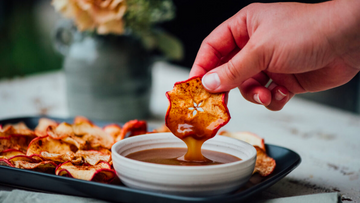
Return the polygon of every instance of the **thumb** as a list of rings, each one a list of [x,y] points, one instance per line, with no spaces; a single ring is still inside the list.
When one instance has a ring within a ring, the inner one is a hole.
[[[225,92],[230,90],[241,85],[244,81],[254,76],[266,68],[265,61],[262,56],[262,52],[258,51],[259,49],[254,48],[254,46],[250,46],[250,40],[240,51],[229,60],[225,63],[214,69],[205,74],[202,79],[203,86],[210,92]]]

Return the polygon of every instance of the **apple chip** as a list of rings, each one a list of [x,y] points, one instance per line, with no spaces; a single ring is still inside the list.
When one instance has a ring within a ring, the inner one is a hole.
[[[52,126],[49,126],[47,130],[47,133],[51,138],[56,139],[60,139],[63,141],[76,146],[78,148],[84,148],[86,144],[86,142],[81,138],[75,135],[74,129],[72,125],[65,122],[62,123],[56,127]]]
[[[56,175],[63,176],[71,177],[84,180],[91,180],[99,182],[103,182],[105,183],[109,182],[116,176],[115,171],[111,169],[111,167],[108,163],[104,162],[101,162],[96,165],[92,166],[93,165],[75,165],[70,162],[65,162],[57,167],[55,173]]]
[[[275,160],[267,155],[266,152],[259,147],[257,146],[253,146],[255,147],[257,151],[257,155],[255,167],[253,173],[258,173],[262,176],[267,176],[271,174],[274,170],[276,166],[276,164]]]
[[[84,162],[89,164],[91,165],[95,165],[102,161],[107,163],[110,162],[111,158],[111,155],[107,154],[105,154],[101,152],[94,150],[79,150],[75,153],[75,157],[81,157],[84,161]]]
[[[171,132],[168,127],[164,124],[165,125],[160,126],[160,127],[153,130],[153,133],[158,133],[167,132]]]
[[[0,152],[7,150],[12,148],[12,144],[11,139],[10,137],[0,137]]]
[[[14,163],[14,167],[18,168],[31,170],[48,173],[54,173],[55,169],[58,166],[53,162],[49,161],[45,161],[37,163],[32,163],[25,161],[17,161]]]
[[[110,135],[97,126],[91,125],[88,123],[83,122],[78,124],[74,124],[73,127],[75,135],[81,137],[82,140],[88,144],[88,148],[93,149],[95,149],[99,147],[102,147],[110,149],[111,147],[114,143],[114,138]]]
[[[51,119],[45,118],[40,118],[37,126],[35,129],[35,133],[39,136],[46,136],[47,134],[47,130],[49,126],[56,127],[58,126],[58,123],[55,121]]]
[[[27,127],[25,123],[21,122],[14,124],[8,124],[4,126],[3,133],[4,133],[11,136],[17,136],[15,135],[22,136],[26,136],[35,137],[35,133]]]
[[[0,137],[0,152],[4,151],[5,150],[12,149],[19,150],[23,152],[26,152],[28,145],[30,142],[32,138],[27,136],[24,136],[12,135],[8,137]]]
[[[224,126],[230,119],[230,115],[226,105],[227,93],[210,93],[204,88],[201,81],[201,77],[195,77],[184,81],[175,83],[174,88],[166,94],[170,104],[167,111],[165,118],[166,125],[172,133],[181,139],[190,136],[196,139],[201,140],[212,138],[222,126]]]
[[[15,156],[20,155],[25,155],[25,153],[19,150],[13,149],[9,149],[5,150],[1,152],[0,153],[0,159],[8,159]]]
[[[76,124],[86,123],[92,126],[95,126],[92,121],[91,121],[85,117],[81,116],[76,116],[74,119],[73,123]]]
[[[6,159],[1,159],[0,157],[0,166],[4,166],[13,167],[15,166]]]
[[[63,140],[52,139],[51,137],[47,136],[45,137],[38,137],[32,140],[30,144],[29,145],[26,155],[28,156],[33,155],[39,155],[41,158],[42,156],[41,152],[44,151],[51,153],[60,154],[68,152],[72,152],[77,151],[77,147],[68,143],[61,141]]]
[[[82,163],[82,160],[75,160],[75,153],[71,151],[64,152],[60,153],[52,153],[45,151],[41,151],[40,153],[40,157],[41,157],[45,160],[52,161],[56,163],[62,163],[68,161],[73,161],[77,163]]]
[[[124,139],[129,132],[129,137],[142,134],[146,134],[147,132],[147,125],[146,121],[132,120],[131,120],[124,124],[123,128],[119,137],[117,137],[116,141],[118,141]]]
[[[49,161],[44,161],[37,159],[35,159],[32,157],[27,156],[23,155],[17,155],[19,156],[15,156],[7,160],[14,166],[12,167],[14,167],[22,169],[26,169],[31,170],[43,172],[54,172],[57,165],[53,162]]]
[[[222,131],[218,134],[221,135],[237,139],[241,140],[250,144],[254,146],[258,146],[259,147],[264,151],[266,151],[264,141],[264,139],[253,133],[249,132],[236,132]]]
[[[119,125],[115,124],[109,124],[111,125],[104,126],[103,131],[112,136],[114,140],[118,140],[116,139],[121,135],[122,129]]]
[[[47,134],[54,139],[61,139],[67,137],[71,137],[75,136],[74,131],[72,125],[65,122],[64,122],[59,125],[55,127],[56,126],[49,126],[47,130]]]

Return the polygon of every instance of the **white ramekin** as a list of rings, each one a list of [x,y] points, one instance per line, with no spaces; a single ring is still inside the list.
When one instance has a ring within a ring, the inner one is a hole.
[[[129,187],[134,188],[171,194],[190,196],[206,196],[223,194],[228,193],[237,189],[248,181],[251,176],[254,169],[256,158],[256,150],[252,145],[236,139],[222,136],[217,136],[205,142],[202,149],[204,149],[227,153],[242,159],[241,161],[217,165],[199,166],[179,166],[148,163],[126,158],[128,154],[143,150],[157,148],[171,148],[186,147],[185,144],[171,133],[154,133],[127,138],[114,144],[112,148],[112,154],[113,164],[117,174],[123,183]]]

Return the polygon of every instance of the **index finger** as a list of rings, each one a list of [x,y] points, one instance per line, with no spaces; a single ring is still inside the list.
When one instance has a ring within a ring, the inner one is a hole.
[[[244,12],[240,11],[239,12],[221,24],[210,33],[203,41],[198,52],[196,57],[192,68],[190,72],[190,77],[201,76],[218,66],[223,58],[229,55],[232,51],[243,47],[249,39],[249,37],[246,25],[246,17]]]

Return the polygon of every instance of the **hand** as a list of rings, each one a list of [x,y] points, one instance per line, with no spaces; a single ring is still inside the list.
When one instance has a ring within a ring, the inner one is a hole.
[[[271,110],[281,110],[294,94],[321,91],[336,87],[349,82],[360,70],[360,0],[338,0],[317,4],[285,3],[259,4],[251,4],[217,27],[202,43],[189,76],[203,76],[203,85],[211,92],[223,92],[238,87],[245,99],[251,102],[261,104]],[[273,82],[269,86],[265,87],[270,78]]]

